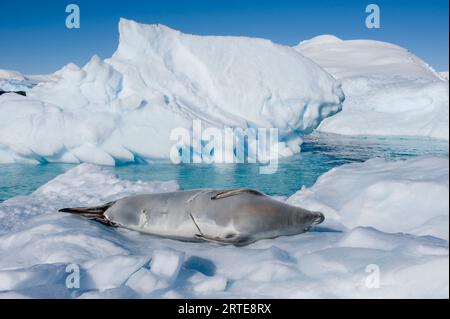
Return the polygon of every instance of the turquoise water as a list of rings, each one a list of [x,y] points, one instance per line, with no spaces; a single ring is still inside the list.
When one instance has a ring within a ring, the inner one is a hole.
[[[122,179],[147,181],[154,180],[177,180],[182,189],[201,188],[209,187],[214,188],[248,187],[257,189],[271,195],[289,196],[304,186],[312,186],[318,177],[334,167],[353,162],[361,162],[374,157],[380,157],[388,159],[405,159],[409,157],[420,155],[449,155],[449,146],[448,142],[431,139],[412,138],[354,137],[346,137],[326,134],[316,134],[306,138],[302,147],[302,152],[292,157],[280,160],[277,172],[270,175],[259,175],[259,167],[254,164],[223,164],[219,165],[191,164],[175,165],[168,163],[136,164],[105,168],[118,175]],[[35,165],[13,164],[0,164],[0,202],[13,196],[29,194],[48,181],[70,169],[75,166],[68,164],[53,164]]]

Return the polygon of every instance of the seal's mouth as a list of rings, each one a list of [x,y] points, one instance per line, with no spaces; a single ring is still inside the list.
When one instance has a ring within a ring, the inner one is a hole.
[[[320,212],[315,212],[316,216],[317,215],[314,220],[312,224],[312,225],[316,225],[321,224],[325,219],[325,215]]]

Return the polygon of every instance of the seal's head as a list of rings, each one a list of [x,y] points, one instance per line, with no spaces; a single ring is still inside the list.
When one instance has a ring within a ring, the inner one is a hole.
[[[292,233],[300,233],[309,230],[312,226],[317,225],[323,222],[325,218],[322,213],[311,211],[284,203],[257,191],[249,189],[239,189],[220,192],[211,197],[212,201],[220,201],[222,209],[218,206],[213,208],[218,212],[224,209],[232,210],[232,222],[235,228],[242,232],[251,234],[269,232],[267,231],[275,232],[283,230],[283,234]]]

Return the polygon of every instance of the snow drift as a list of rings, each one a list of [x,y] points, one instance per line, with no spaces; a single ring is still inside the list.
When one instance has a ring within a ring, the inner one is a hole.
[[[115,229],[71,215],[58,213],[57,209],[64,206],[93,205],[132,194],[177,190],[178,186],[173,182],[131,182],[118,179],[97,166],[83,164],[57,177],[28,196],[15,197],[0,204],[0,297],[119,298],[237,298],[366,298],[448,298],[449,291],[448,218],[448,157],[420,157],[404,161],[388,162],[377,159],[362,163],[346,165],[323,175],[312,188],[302,190],[287,200],[291,203],[324,211],[329,224],[300,235],[260,241],[246,247],[220,246],[208,243],[187,243],[154,237],[122,229]],[[70,289],[65,286],[66,278],[77,266],[81,275],[79,288]],[[380,278],[380,288],[373,287],[368,279],[373,267],[378,267]]]
[[[357,226],[370,226],[386,232],[405,232],[417,235],[430,235],[448,240],[449,236],[449,166],[448,157],[434,157],[420,156],[404,161],[389,161],[379,158],[368,160],[364,164],[354,163],[335,168],[322,175],[311,188],[301,190],[288,199],[288,203],[301,205],[308,209],[322,211],[327,217],[324,225],[350,229]]]
[[[448,82],[423,61],[405,49],[389,43],[367,40],[349,40],[345,41],[330,35],[323,35],[300,43],[296,48],[299,52],[320,65],[337,79],[341,81],[346,98],[342,112],[322,122],[318,130],[325,132],[352,135],[376,135],[425,136],[449,140],[449,89]]]
[[[110,165],[117,163],[167,158],[174,142],[170,140],[170,132],[177,127],[191,128],[193,119],[202,119],[205,126],[215,127],[266,128],[278,128],[282,153],[291,154],[299,151],[300,136],[311,132],[325,118],[339,111],[344,97],[339,83],[321,68],[292,48],[275,44],[267,40],[239,37],[207,37],[187,35],[161,25],[144,25],[121,18],[119,25],[120,37],[118,49],[110,59],[102,60],[95,55],[82,69],[71,63],[57,73],[59,80],[38,85],[28,92],[27,99],[8,94],[0,97],[0,162],[86,162]],[[189,146],[180,144],[181,149]]]

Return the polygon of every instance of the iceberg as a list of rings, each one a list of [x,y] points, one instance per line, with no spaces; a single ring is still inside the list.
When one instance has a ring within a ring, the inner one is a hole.
[[[55,80],[41,83],[29,91],[26,98],[5,94],[0,97],[0,162],[55,162],[78,163],[85,162],[107,165],[130,162],[168,159],[174,142],[169,139],[173,128],[192,128],[193,120],[201,120],[207,127],[270,128],[278,128],[280,154],[298,153],[301,136],[312,132],[323,119],[340,111],[344,97],[339,83],[319,66],[290,47],[275,44],[268,40],[242,37],[206,36],[187,35],[162,25],[145,25],[121,18],[119,25],[120,38],[118,48],[111,58],[104,60],[95,55],[82,69],[72,63],[55,73]],[[180,150],[189,146],[179,145]]]
[[[36,82],[18,72],[14,71],[0,69],[0,91],[26,91],[32,88],[36,85]]]
[[[448,140],[449,132],[449,86],[444,74],[439,74],[418,57],[400,46],[384,42],[368,40],[343,40],[331,35],[323,35],[300,43],[295,48],[302,54],[320,65],[342,83],[342,87],[346,97],[342,112],[321,122],[318,130],[324,132],[349,135],[414,136],[423,136]]]
[[[30,195],[11,198],[0,204],[0,298],[48,298],[56,296],[60,298],[371,298],[449,298],[448,199],[448,157],[423,156],[403,161],[389,161],[373,159],[366,162],[344,165],[322,175],[313,187],[300,191],[286,200],[290,203],[311,209],[322,209],[326,216],[326,224],[304,234],[260,241],[245,247],[224,246],[208,243],[188,243],[151,236],[124,229],[116,229],[70,215],[58,213],[58,208],[69,206],[88,206],[134,194],[178,190],[177,182],[149,182],[120,180],[104,167],[82,164],[53,179]],[[77,268],[81,276],[77,287],[67,287],[66,280]],[[375,270],[379,272],[379,286],[373,286],[372,278]]]
[[[55,81],[58,79],[58,72],[53,74],[45,75],[24,75],[19,72],[15,71],[0,69],[0,91],[27,91],[31,89],[40,83]]]

